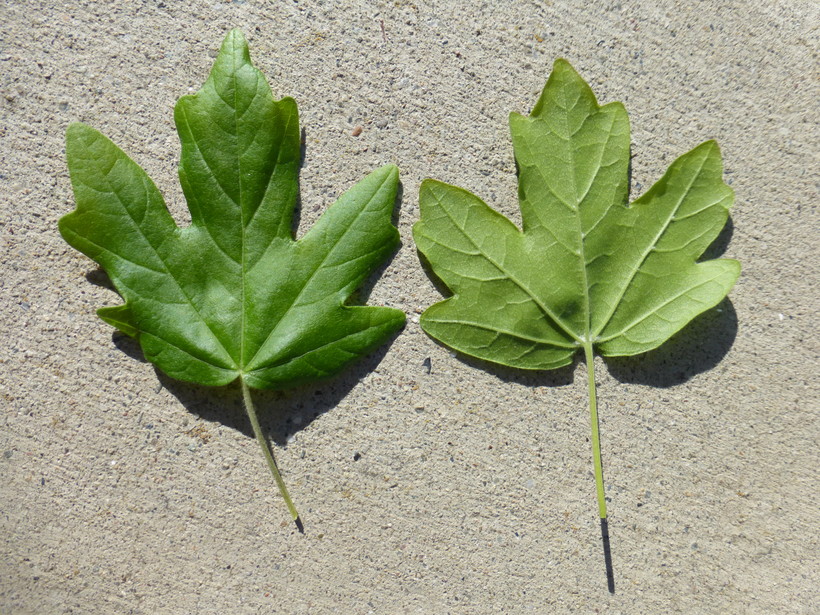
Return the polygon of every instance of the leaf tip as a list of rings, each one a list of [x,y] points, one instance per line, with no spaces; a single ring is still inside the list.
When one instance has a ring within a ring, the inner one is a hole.
[[[434,186],[441,183],[437,180],[430,178],[425,178],[420,185],[420,192],[423,191],[429,192]]]
[[[74,121],[68,124],[66,131],[66,135],[67,137],[71,135],[77,134],[83,131],[88,128],[86,124],[78,121]]]
[[[700,144],[683,156],[688,156],[696,153],[703,156],[703,160],[708,161],[711,167],[711,171],[719,180],[733,195],[734,191],[731,188],[723,179],[723,162],[721,150],[718,143],[715,139],[710,139]],[[731,207],[731,203],[726,207]]]
[[[740,261],[736,259],[719,259],[726,263],[727,268],[733,276],[732,287],[734,284],[737,280],[742,272],[742,267]],[[729,291],[727,289],[727,296]]]
[[[390,163],[383,166],[382,170],[384,174],[389,181],[393,181],[398,182],[400,171],[397,165]]]
[[[97,314],[99,318],[122,333],[134,339],[138,339],[140,331],[138,327],[134,324],[129,305],[126,302],[124,305],[104,307],[97,310]]]
[[[234,28],[227,33],[221,45],[219,53],[217,57],[217,62],[214,66],[215,69],[221,60],[225,60],[228,58],[234,58],[234,63],[238,65],[251,63],[249,49],[247,40],[242,31],[238,28]]]
[[[594,97],[590,88],[579,74],[565,58],[556,58],[553,64],[553,68],[538,100],[532,110],[530,117],[537,117],[543,114],[549,105],[550,92],[571,86],[575,89],[583,91],[584,95]]]
[[[708,148],[718,159],[722,159],[722,155],[720,147],[718,143],[715,139],[711,139],[704,142],[700,147]]]
[[[222,47],[228,46],[233,49],[239,47],[243,47],[247,48],[247,40],[240,28],[233,28],[228,32],[223,41]]]
[[[72,142],[76,142],[90,136],[95,136],[99,134],[97,130],[82,122],[76,121],[69,124],[66,130],[66,143],[70,145]]]

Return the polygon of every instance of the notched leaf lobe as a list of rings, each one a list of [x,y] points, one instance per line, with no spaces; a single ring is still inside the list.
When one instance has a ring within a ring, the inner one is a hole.
[[[524,369],[551,369],[570,363],[574,354],[589,342],[605,357],[643,353],[662,344],[694,317],[723,300],[739,274],[739,263],[728,259],[697,261],[725,224],[734,195],[723,181],[719,148],[710,140],[674,161],[664,176],[640,198],[628,205],[629,126],[626,112],[620,102],[599,106],[591,90],[567,63],[559,59],[531,115],[510,114],[511,133],[518,168],[522,231],[468,191],[427,179],[420,190],[421,218],[413,230],[417,246],[454,296],[427,309],[420,322],[428,333],[450,347],[486,360]]]
[[[247,43],[239,31],[232,31],[226,38],[206,83],[198,93],[181,98],[173,114],[182,145],[179,177],[193,222],[186,228],[177,228],[152,180],[110,140],[84,124],[72,124],[67,131],[67,157],[78,209],[60,220],[60,231],[70,244],[102,265],[126,304],[99,310],[100,318],[139,340],[146,357],[171,377],[209,385],[224,385],[240,377],[253,388],[281,388],[330,375],[384,341],[404,323],[404,314],[396,309],[344,305],[355,289],[398,246],[398,233],[390,221],[398,186],[398,171],[392,164],[375,171],[343,195],[300,241],[295,241],[290,228],[297,197],[300,136],[297,107],[293,98],[274,101],[264,76],[251,64]]]

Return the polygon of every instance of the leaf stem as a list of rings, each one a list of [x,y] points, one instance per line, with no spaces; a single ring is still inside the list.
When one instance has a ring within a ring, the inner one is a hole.
[[[587,368],[591,430],[591,439],[598,505],[608,586],[610,593],[614,593],[614,575],[612,563],[603,474],[599,430],[599,422],[597,408],[596,384],[594,370],[594,355],[592,342],[584,342],[585,361]]]
[[[245,408],[249,418],[256,438],[261,447],[275,481],[293,519],[300,531],[303,531],[302,524],[298,513],[290,497],[286,486],[280,474],[269,443],[261,428],[253,402],[249,388],[243,378],[240,379]]]
[[[601,457],[599,431],[599,422],[597,410],[597,406],[596,385],[594,371],[594,361],[593,348],[591,342],[584,343],[585,360],[587,368],[589,395],[589,404],[591,427],[591,436],[594,468],[599,512],[600,519],[607,519],[607,514]]]

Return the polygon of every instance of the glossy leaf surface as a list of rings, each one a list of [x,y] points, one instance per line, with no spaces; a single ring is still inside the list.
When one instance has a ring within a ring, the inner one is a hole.
[[[240,31],[232,31],[225,39],[208,80],[197,94],[180,99],[173,114],[182,145],[179,176],[193,222],[187,229],[176,226],[158,190],[144,171],[106,137],[84,124],[71,124],[67,134],[67,158],[78,209],[60,220],[60,231],[68,243],[102,265],[126,303],[98,311],[105,321],[139,340],[146,357],[171,377],[207,385],[224,385],[239,378],[252,388],[282,388],[331,375],[380,344],[404,324],[404,314],[397,309],[344,305],[352,293],[398,246],[398,232],[390,222],[398,187],[398,170],[390,164],[370,174],[343,195],[298,242],[292,234],[294,208],[297,202],[300,135],[297,109],[294,99],[274,101],[264,76],[251,64],[247,44]]]

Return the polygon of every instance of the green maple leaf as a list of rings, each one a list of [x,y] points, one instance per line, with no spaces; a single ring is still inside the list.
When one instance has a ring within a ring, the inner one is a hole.
[[[207,82],[197,94],[180,99],[173,114],[182,145],[179,176],[193,221],[188,228],[177,227],[156,187],[144,171],[101,133],[81,123],[72,124],[67,131],[67,160],[78,209],[59,220],[59,230],[66,241],[101,265],[126,303],[99,310],[100,318],[138,340],[147,359],[173,378],[206,385],[225,385],[239,379],[252,425],[295,521],[299,521],[257,420],[248,388],[280,389],[332,375],[382,343],[404,324],[404,312],[389,308],[344,305],[354,290],[394,251],[400,240],[391,220],[398,184],[398,170],[392,164],[375,171],[346,192],[298,242],[291,231],[298,190],[300,133],[296,103],[290,97],[275,102],[264,76],[251,64],[247,43],[238,29],[226,36]]]
[[[724,259],[697,262],[724,226],[734,196],[723,180],[718,144],[709,140],[674,161],[662,178],[641,197],[627,207],[630,146],[628,116],[620,102],[599,106],[590,88],[567,62],[559,59],[530,117],[511,113],[510,124],[519,177],[519,194],[524,232],[466,190],[428,179],[420,188],[421,220],[413,227],[416,244],[453,296],[428,308],[421,317],[421,326],[433,338],[462,353],[515,368],[549,370],[570,364],[577,352],[583,351],[587,365],[595,472],[602,529],[608,538],[598,428],[593,351],[606,357],[633,355],[657,348],[699,314],[723,300],[741,272],[738,261]]]

